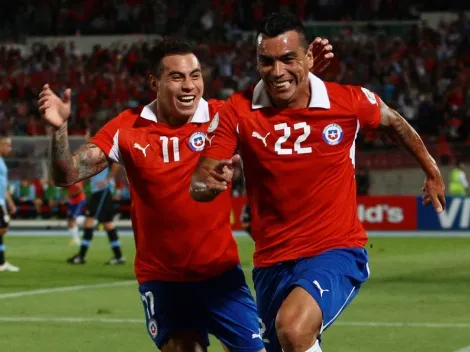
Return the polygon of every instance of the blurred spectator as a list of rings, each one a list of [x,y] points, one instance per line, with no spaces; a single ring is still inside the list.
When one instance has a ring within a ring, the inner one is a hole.
[[[452,196],[463,197],[469,195],[469,185],[467,177],[465,172],[463,168],[463,162],[458,158],[454,167],[451,171],[449,177],[448,191],[448,195]]]
[[[66,190],[60,188],[54,185],[52,178],[47,181],[43,181],[43,194],[42,199],[38,199],[38,201],[41,205],[45,205],[40,207],[41,211],[40,215],[44,218],[50,218],[50,217],[58,214],[60,205],[66,204]]]
[[[23,213],[23,210],[30,217],[37,217],[41,212],[42,200],[36,197],[36,192],[35,187],[30,181],[26,180],[21,180],[19,185],[16,189],[14,195],[13,193],[13,198],[18,209],[18,213]]]

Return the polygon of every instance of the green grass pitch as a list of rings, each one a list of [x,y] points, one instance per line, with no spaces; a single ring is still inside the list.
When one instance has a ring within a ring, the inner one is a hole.
[[[68,237],[24,237],[6,236],[8,258],[12,263],[21,267],[21,273],[0,273],[0,352],[64,352],[101,351],[144,352],[156,350],[146,332],[143,309],[133,274],[132,260],[134,252],[133,240],[129,237],[122,238],[123,249],[130,262],[123,266],[108,267],[102,264],[112,256],[104,237],[96,237],[88,255],[88,264],[81,266],[68,266],[64,260],[73,254],[75,249],[67,247]],[[470,238],[372,238],[369,243],[371,278],[363,287],[357,298],[324,335],[323,349],[327,352],[420,352],[437,351],[441,352],[470,351],[470,321]],[[251,256],[254,243],[247,237],[238,237],[243,264],[251,287]],[[209,351],[223,352],[220,346],[213,338]]]

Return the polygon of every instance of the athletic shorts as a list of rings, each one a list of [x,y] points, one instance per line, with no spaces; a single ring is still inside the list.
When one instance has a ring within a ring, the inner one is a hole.
[[[92,217],[96,219],[101,223],[112,222],[116,213],[111,193],[108,189],[104,189],[106,190],[99,191],[92,194],[87,204],[87,208],[85,214],[86,217]]]
[[[280,263],[274,266],[263,268],[254,268],[253,277],[256,293],[258,311],[263,329],[263,336],[267,352],[278,352],[283,351],[278,341],[275,326],[276,316],[284,300],[295,287],[299,286],[305,289],[317,302],[323,314],[323,321],[320,333],[329,327],[338,317],[358,293],[361,286],[369,277],[368,256],[364,248],[332,249],[316,256]]]
[[[232,351],[249,352],[257,352],[264,348],[260,332],[260,325],[254,299],[246,283],[242,267],[238,266],[214,278],[200,282],[181,282],[151,281],[140,285],[139,290],[144,306],[147,330],[154,343],[161,349],[164,344],[173,334],[183,331],[190,331],[199,333],[205,340],[208,347],[209,343],[208,333],[214,335]]]
[[[78,203],[72,204],[69,203],[68,205],[67,218],[71,220],[75,220],[78,216],[82,215],[83,210],[84,206],[85,208],[86,202],[85,200],[82,201]]]

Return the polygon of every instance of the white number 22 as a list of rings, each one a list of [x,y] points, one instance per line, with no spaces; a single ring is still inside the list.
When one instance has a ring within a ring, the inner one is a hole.
[[[300,122],[293,125],[295,131],[296,130],[303,129],[304,133],[298,137],[294,144],[294,151],[298,154],[305,154],[312,153],[312,147],[302,147],[301,144],[303,142],[307,139],[311,132],[310,126],[305,122]],[[286,123],[282,123],[274,126],[276,131],[283,130],[285,134],[279,138],[275,144],[275,151],[280,155],[289,155],[293,153],[293,150],[288,148],[283,148],[282,144],[288,140],[291,134],[291,129]]]

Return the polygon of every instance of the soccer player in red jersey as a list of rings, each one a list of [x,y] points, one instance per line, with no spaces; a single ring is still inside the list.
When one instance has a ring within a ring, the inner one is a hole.
[[[86,144],[73,154],[69,151],[67,133],[67,119],[70,113],[70,90],[66,91],[62,101],[46,85],[40,95],[39,106],[45,120],[55,128],[52,140],[52,175],[58,185],[70,185],[100,172],[112,161],[125,165],[131,196],[131,215],[136,245],[135,271],[146,314],[148,331],[157,346],[164,351],[205,351],[208,344],[208,333],[212,333],[231,351],[256,352],[264,349],[256,307],[241,269],[236,245],[229,222],[231,199],[228,191],[212,203],[201,204],[193,200],[188,193],[192,175],[204,147],[209,143],[206,133],[217,128],[218,120],[213,118],[224,101],[202,100],[203,86],[201,67],[189,44],[176,40],[166,40],[160,44],[155,62],[155,69],[149,80],[151,89],[156,93],[156,100],[146,106],[125,111],[109,122]],[[331,57],[331,47],[318,39],[314,43],[317,55],[322,57],[315,69],[321,70]]]
[[[80,239],[78,233],[77,217],[82,214],[84,207],[86,203],[86,198],[84,190],[83,184],[84,183],[80,182],[67,188],[68,189],[68,199],[67,225],[70,233],[72,237],[70,244],[80,245]]]
[[[238,149],[243,160],[248,198],[252,213],[251,230],[255,243],[253,280],[255,284],[258,312],[266,328],[263,337],[267,351],[321,352],[319,339],[322,332],[329,327],[356,295],[361,286],[369,277],[368,260],[365,248],[367,236],[357,216],[354,170],[355,158],[355,140],[359,129],[380,129],[414,156],[426,174],[423,199],[425,203],[432,203],[439,213],[445,205],[444,185],[437,165],[412,127],[395,111],[386,106],[378,96],[364,88],[325,82],[308,71],[315,61],[307,47],[303,25],[294,15],[276,12],[262,20],[257,37],[258,70],[262,79],[258,84],[243,92],[234,94],[218,112],[219,126],[208,135],[212,142],[204,151],[193,177],[191,192],[193,199],[204,202],[223,196],[230,183],[234,165],[240,161],[240,156],[234,155]]]
[[[164,351],[205,351],[208,344],[207,333],[212,333],[231,351],[253,352],[263,350],[263,343],[255,304],[241,269],[236,245],[229,223],[231,200],[228,191],[213,203],[201,204],[194,201],[188,193],[192,174],[199,159],[200,153],[209,142],[205,134],[217,128],[218,120],[213,118],[223,102],[202,99],[203,87],[201,67],[189,44],[176,40],[166,40],[160,44],[155,62],[155,69],[149,80],[151,88],[156,94],[156,100],[147,106],[125,111],[109,122],[85,145],[72,154],[69,150],[67,132],[67,119],[70,113],[70,90],[66,90],[63,100],[56,96],[46,84],[40,95],[39,106],[45,120],[55,128],[51,144],[52,174],[56,184],[66,186],[90,177],[106,168],[111,161],[123,164],[126,170],[131,194],[131,214],[136,246],[135,271],[146,314],[148,332],[158,347]],[[314,41],[315,53],[322,58],[315,69],[320,70],[327,64],[332,55],[326,41]]]

